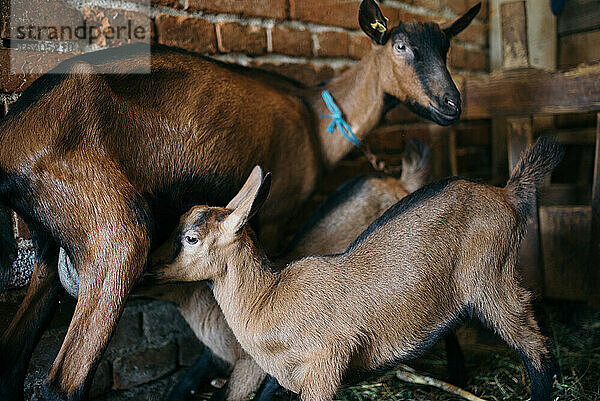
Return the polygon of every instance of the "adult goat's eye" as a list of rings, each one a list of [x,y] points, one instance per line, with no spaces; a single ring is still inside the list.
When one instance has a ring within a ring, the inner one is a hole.
[[[198,238],[191,236],[186,236],[185,239],[186,243],[193,245],[194,245],[199,242]]]
[[[407,51],[408,49],[405,43],[401,42],[396,42],[395,44],[394,42],[393,48],[396,53],[403,53]]]

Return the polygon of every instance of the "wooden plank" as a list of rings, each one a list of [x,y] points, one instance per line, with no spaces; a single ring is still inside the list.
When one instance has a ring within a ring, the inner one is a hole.
[[[587,299],[588,261],[588,242],[590,226],[591,210],[590,206],[542,206],[539,211],[540,221],[541,244],[543,251],[545,287],[545,297],[582,301]]]
[[[451,174],[454,176],[458,176],[458,162],[457,158],[456,139],[457,133],[455,129],[451,129],[449,136],[449,157],[451,169]]]
[[[529,66],[529,56],[527,40],[527,19],[524,0],[500,4],[501,16],[501,28],[502,40],[503,68],[509,69],[525,67]]]
[[[571,129],[560,129],[556,130],[554,129],[544,130],[543,134],[548,136],[552,136],[553,139],[561,143],[566,144],[585,144],[587,145],[595,143],[596,135],[596,128],[573,128]]]
[[[494,72],[484,77],[470,77],[465,80],[463,98],[463,119],[481,119],[505,116],[519,116],[537,114],[550,114],[581,113],[589,111],[600,112],[600,63],[592,65],[585,66],[566,72],[549,72],[531,68]]]
[[[600,307],[600,112],[597,115],[597,129],[595,155],[594,174],[592,189],[591,214],[590,262],[590,269],[589,294],[590,303],[596,307]]]
[[[600,61],[600,30],[586,32],[564,36],[559,39],[559,53],[558,64],[560,69],[572,68],[582,63],[587,63]]]
[[[600,28],[600,0],[569,0],[558,18],[557,30],[559,35],[563,35],[567,33],[578,32]]]
[[[591,193],[589,182],[582,184],[568,183],[552,184],[542,187],[538,194],[538,203],[545,206],[576,205],[589,205]]]
[[[509,168],[511,172],[513,170],[521,154],[527,147],[533,143],[533,136],[532,121],[530,117],[521,117],[519,118],[507,118],[507,125],[508,149]]]

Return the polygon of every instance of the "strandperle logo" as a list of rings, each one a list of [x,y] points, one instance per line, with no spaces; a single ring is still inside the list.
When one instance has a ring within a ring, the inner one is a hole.
[[[136,43],[148,46],[138,46],[131,50],[135,55],[135,64],[131,70],[135,73],[150,73],[151,15],[150,0],[139,0],[125,4],[119,3],[115,9],[110,7],[115,5],[110,1],[102,0],[12,0],[10,22],[10,54],[12,74],[39,74],[51,72],[62,73],[61,68],[55,69],[59,62],[72,56],[88,53],[85,57],[85,61],[93,65],[102,65],[102,60],[96,58],[108,57],[102,50]],[[95,71],[94,69],[80,69],[79,73]],[[102,73],[118,73],[113,68]],[[124,48],[122,54],[128,55],[128,50]]]
[[[130,18],[124,25],[112,26],[113,25],[103,26],[89,24],[87,20],[84,20],[82,25],[73,27],[69,26],[50,26],[20,25],[16,27],[16,34],[15,38],[21,40],[25,39],[42,41],[47,40],[60,40],[62,41],[83,40],[90,44],[95,43],[99,38],[103,37],[108,40],[123,40],[130,41],[134,39],[138,41],[146,39],[150,34],[146,26],[138,25],[136,26]]]

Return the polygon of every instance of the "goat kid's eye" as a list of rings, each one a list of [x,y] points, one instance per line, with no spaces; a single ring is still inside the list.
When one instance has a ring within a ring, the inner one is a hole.
[[[191,236],[186,236],[185,239],[186,243],[191,244],[189,245],[194,245],[198,243],[198,238]]]

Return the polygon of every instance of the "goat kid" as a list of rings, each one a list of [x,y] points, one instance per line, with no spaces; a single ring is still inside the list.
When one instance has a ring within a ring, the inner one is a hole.
[[[357,64],[322,86],[308,88],[272,73],[232,65],[163,46],[152,47],[151,74],[139,74],[148,47],[131,45],[73,57],[29,86],[0,123],[0,215],[7,218],[6,208],[16,211],[28,225],[36,252],[36,265],[26,297],[0,341],[0,400],[13,401],[22,399],[24,377],[31,353],[57,307],[60,285],[57,273],[58,248],[63,247],[74,264],[78,280],[78,302],[65,339],[48,375],[45,398],[77,400],[85,398],[96,367],[121,314],[125,301],[144,268],[150,249],[166,240],[181,215],[194,204],[225,204],[235,193],[256,163],[277,172],[266,208],[258,217],[261,236],[273,248],[278,227],[312,193],[319,178],[353,148],[351,143],[327,130],[330,121],[317,117],[329,113],[321,97],[322,90],[329,90],[358,139],[363,139],[389,107],[399,100],[408,104],[415,112],[445,126],[460,119],[460,97],[445,64],[450,39],[464,29],[479,11],[479,4],[445,28],[434,23],[406,22],[391,28],[374,0],[364,0],[359,7],[359,24],[373,41],[373,49]],[[15,251],[10,225],[0,225],[0,289],[5,283]]]
[[[276,265],[281,266],[287,262],[301,257],[316,254],[330,254],[343,251],[371,222],[397,201],[425,184],[429,173],[430,149],[420,141],[412,140],[407,143],[402,163],[402,174],[400,179],[370,175],[357,177],[347,182],[317,208],[298,232],[282,256],[278,258]],[[219,361],[213,361],[212,353],[232,367],[231,375],[227,385],[225,398],[230,401],[242,400],[255,391],[264,377],[264,373],[241,348],[226,322],[208,286],[201,283],[182,286],[176,292],[156,285],[144,294],[176,303],[180,311],[200,341],[208,347],[190,369],[184,379],[172,390],[169,399],[173,401],[187,399],[193,389],[223,373]],[[464,365],[458,342],[452,337],[448,343],[450,381],[461,383],[464,379]],[[170,257],[172,243],[167,242],[151,255],[154,265]],[[224,397],[223,390],[213,394],[213,399]],[[260,393],[259,400],[268,398],[267,394]]]
[[[240,191],[225,208],[196,206],[182,217],[172,249],[173,260],[152,270],[164,281],[211,281],[214,295],[229,325],[242,346],[262,368],[286,388],[300,394],[301,400],[331,400],[340,384],[394,363],[416,357],[469,314],[478,317],[521,355],[530,377],[531,400],[550,401],[555,365],[548,339],[541,334],[532,310],[530,293],[520,283],[517,266],[519,246],[525,232],[527,220],[534,210],[536,185],[560,163],[564,149],[555,143],[542,138],[522,155],[504,189],[457,178],[451,178],[431,184],[402,199],[376,220],[341,254],[307,257],[291,263],[280,271],[273,271],[247,222],[259,209],[268,195],[270,179],[257,165]]]

